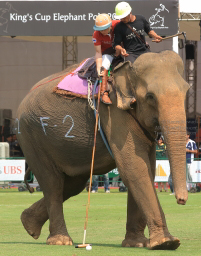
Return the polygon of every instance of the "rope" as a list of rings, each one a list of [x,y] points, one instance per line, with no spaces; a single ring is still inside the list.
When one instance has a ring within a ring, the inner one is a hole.
[[[88,85],[88,102],[89,106],[93,109],[91,110],[95,110],[95,107],[93,102],[91,98],[92,92],[92,83],[90,79],[88,78],[87,77]]]
[[[114,159],[114,156],[107,141],[106,137],[100,125],[100,119],[99,117],[99,122],[98,129],[105,145],[110,154],[113,159]],[[94,85],[92,96],[93,100],[93,103],[96,109],[96,101],[94,97],[98,83],[98,81],[97,79]],[[96,110],[94,110],[94,114],[96,117]]]
[[[61,75],[57,77],[47,81],[34,87],[30,90],[30,92],[34,90],[42,85],[46,84],[61,77],[64,77],[64,75]]]

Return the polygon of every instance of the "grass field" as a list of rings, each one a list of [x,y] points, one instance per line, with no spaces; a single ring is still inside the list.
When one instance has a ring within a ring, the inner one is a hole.
[[[75,249],[74,246],[50,246],[46,245],[46,239],[49,234],[48,226],[48,222],[44,225],[41,235],[37,241],[27,234],[22,225],[20,219],[21,212],[43,196],[41,192],[36,192],[32,194],[28,192],[18,192],[17,189],[0,189],[0,225],[1,229],[0,236],[0,255],[7,256],[23,256],[27,255],[32,256],[51,256],[55,255],[64,256],[78,256],[82,255],[105,256],[121,256],[152,255],[157,256],[176,255],[201,255],[201,193],[189,194],[189,198],[185,206],[177,205],[175,198],[168,193],[163,192],[158,194],[162,206],[165,213],[169,230],[171,234],[181,239],[181,246],[175,251],[151,251],[145,248],[123,248],[120,246],[125,234],[126,216],[127,193],[121,193],[116,190],[112,189],[110,194],[104,193],[102,189],[99,189],[99,193],[91,194],[91,202],[89,212],[89,219],[86,240],[87,243],[92,243],[93,247],[91,251],[87,251],[84,249]],[[83,191],[80,195],[72,198],[64,203],[64,212],[68,230],[75,244],[81,244],[83,239],[84,222],[86,213],[87,192]],[[148,235],[147,229],[145,234]]]

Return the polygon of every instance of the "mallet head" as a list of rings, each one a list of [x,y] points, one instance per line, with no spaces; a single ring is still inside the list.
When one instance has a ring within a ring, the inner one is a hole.
[[[80,245],[76,245],[75,248],[86,248],[88,246],[92,246],[92,244],[78,244]]]
[[[186,36],[186,32],[182,32],[182,34],[184,38],[184,39],[185,44],[187,40]]]

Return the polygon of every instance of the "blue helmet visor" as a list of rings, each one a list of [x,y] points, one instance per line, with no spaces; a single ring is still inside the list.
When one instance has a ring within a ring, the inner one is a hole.
[[[106,29],[110,27],[111,25],[111,23],[108,24],[104,26],[99,27],[95,25],[94,24],[93,29],[97,31],[101,31]]]

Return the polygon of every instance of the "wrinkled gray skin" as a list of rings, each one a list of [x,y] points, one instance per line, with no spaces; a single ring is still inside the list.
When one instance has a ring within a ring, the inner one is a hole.
[[[127,62],[118,66],[114,73],[116,84],[117,97],[111,92],[112,105],[108,106],[101,103],[100,108],[101,124],[114,155],[114,161],[110,156],[99,134],[97,136],[97,145],[96,149],[94,174],[104,174],[117,166],[122,179],[128,190],[128,201],[126,234],[121,246],[142,247],[147,247],[151,249],[176,249],[180,243],[179,239],[170,234],[167,227],[164,214],[161,207],[154,187],[155,165],[155,143],[147,138],[134,117],[138,119],[140,123],[150,134],[154,138],[154,131],[156,126],[160,126],[165,138],[173,179],[177,203],[184,205],[187,199],[185,168],[185,153],[186,121],[184,104],[186,93],[189,87],[182,77],[183,65],[181,58],[175,53],[170,51],[166,51],[159,53],[147,53],[140,56],[133,65]],[[23,224],[28,233],[36,239],[39,237],[43,224],[49,219],[50,223],[49,228],[50,233],[47,239],[47,244],[63,245],[72,245],[72,241],[65,224],[63,213],[62,203],[69,198],[81,192],[89,178],[95,125],[94,113],[89,106],[87,100],[78,98],[71,99],[62,97],[51,91],[61,79],[51,80],[68,71],[64,71],[40,81],[32,91],[25,97],[18,110],[19,127],[17,136],[29,166],[36,177],[44,193],[44,197],[23,212],[21,218]],[[134,94],[137,101],[130,110],[129,103]],[[147,224],[149,231],[149,240],[144,235],[144,230]]]

